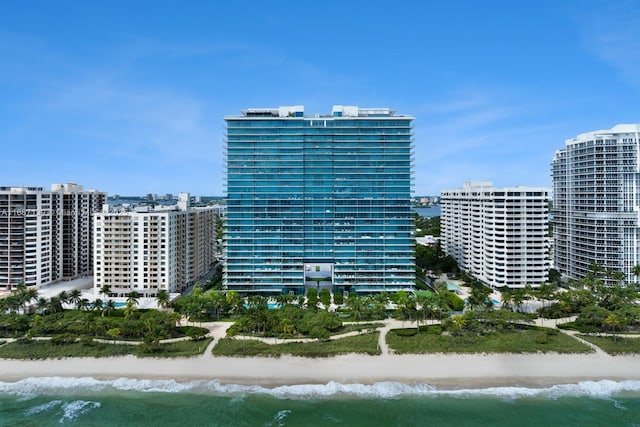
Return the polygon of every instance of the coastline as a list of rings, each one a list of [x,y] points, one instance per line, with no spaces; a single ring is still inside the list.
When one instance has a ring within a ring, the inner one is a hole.
[[[292,385],[337,383],[342,384],[372,384],[382,382],[391,382],[409,384],[427,384],[442,389],[473,389],[495,387],[547,387],[560,384],[573,384],[584,381],[610,380],[615,381],[640,380],[640,356],[615,356],[592,354],[442,354],[370,356],[351,354],[325,358],[307,358],[286,356],[278,358],[237,358],[204,356],[172,359],[125,357],[28,360],[0,359],[0,381],[11,382],[37,377],[59,377],[74,378],[89,377],[99,380],[112,380],[122,378],[145,380],[173,380],[180,383],[201,380],[214,380],[224,384],[257,385],[267,388]]]

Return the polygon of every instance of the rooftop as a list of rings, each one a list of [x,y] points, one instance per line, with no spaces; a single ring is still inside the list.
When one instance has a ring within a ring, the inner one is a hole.
[[[364,108],[353,106],[333,105],[331,114],[324,115],[318,114],[311,116],[304,114],[304,105],[296,105],[294,106],[284,106],[268,108],[251,108],[241,111],[243,117],[259,118],[260,117],[271,118],[275,117],[286,118],[330,118],[353,117],[394,117],[395,111],[388,108]]]

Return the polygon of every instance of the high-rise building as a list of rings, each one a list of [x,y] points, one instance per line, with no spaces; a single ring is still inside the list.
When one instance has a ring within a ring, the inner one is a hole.
[[[584,277],[596,264],[611,271],[624,273],[627,280],[637,280],[634,275],[634,267],[640,263],[640,232],[639,223],[640,201],[640,124],[622,124],[607,130],[588,132],[567,140],[564,148],[557,151],[552,162],[553,194],[554,267],[566,277],[577,279]],[[619,279],[609,278],[605,282],[610,284]]]
[[[328,288],[335,292],[379,292],[413,288],[415,279],[413,225],[410,203],[412,163],[412,117],[399,115],[386,108],[366,108],[334,106],[331,115],[305,116],[303,106],[243,110],[241,116],[226,117],[227,197],[226,262],[223,281],[227,289],[247,293],[277,294],[291,292],[302,295],[308,287]]]
[[[105,284],[110,287],[112,296],[123,296],[135,290],[145,297],[155,296],[159,290],[175,293],[182,291],[210,272],[215,261],[215,233],[216,209],[211,207],[191,207],[188,193],[180,193],[176,206],[139,207],[134,211],[111,209],[105,205],[103,211],[95,215],[94,232],[95,236],[94,287],[98,293]]]
[[[519,288],[528,285],[538,285],[547,281],[549,268],[548,241],[548,193],[546,189],[520,186],[504,188],[494,188],[492,182],[468,182],[460,189],[446,190],[441,193],[441,240],[446,254],[452,256],[458,263],[460,268],[489,286]]]
[[[46,191],[41,187],[0,187],[0,288],[11,288],[20,283],[30,286],[39,286],[63,279],[71,279],[92,274],[93,259],[92,214],[106,201],[106,194],[93,190],[84,190],[79,184],[53,184],[50,191]]]

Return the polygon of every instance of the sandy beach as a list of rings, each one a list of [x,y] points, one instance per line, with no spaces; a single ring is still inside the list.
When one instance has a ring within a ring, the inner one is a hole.
[[[325,358],[310,358],[287,356],[277,358],[255,357],[214,357],[210,352],[219,339],[225,336],[230,323],[226,322],[204,323],[214,340],[201,356],[187,358],[139,358],[135,356],[100,358],[74,358],[39,360],[0,359],[0,381],[14,381],[31,377],[91,377],[97,379],[163,379],[184,382],[195,380],[217,380],[224,384],[260,385],[268,387],[302,384],[325,384],[332,381],[344,384],[368,384],[387,381],[411,384],[424,383],[445,388],[475,388],[501,386],[546,386],[590,380],[640,380],[640,356],[611,356],[598,349],[594,353],[574,354],[442,354],[398,355],[390,352],[384,338],[385,332],[404,323],[393,320],[386,320],[380,336],[381,355],[375,356],[351,354]]]
[[[0,381],[13,381],[30,377],[92,377],[98,379],[134,378],[139,379],[171,379],[181,382],[196,380],[215,380],[229,384],[253,384],[271,387],[281,385],[308,384],[321,384],[333,381],[344,384],[353,383],[368,384],[385,381],[408,383],[424,383],[446,388],[471,388],[501,386],[547,386],[555,384],[575,383],[579,381],[604,379],[617,380],[640,380],[640,356],[611,356],[599,354],[577,355],[539,354],[449,355],[437,354],[433,355],[386,355],[378,356],[346,355],[329,358],[315,359],[295,357],[267,358],[236,358],[204,356],[180,359],[160,359],[138,358],[132,356],[108,358],[73,358],[41,361],[5,360],[0,361]]]

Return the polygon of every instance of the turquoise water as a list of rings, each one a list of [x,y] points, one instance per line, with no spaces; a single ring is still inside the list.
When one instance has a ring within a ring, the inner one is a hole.
[[[452,291],[456,291],[461,290],[461,287],[457,284],[454,282],[450,281],[446,281],[447,286],[447,290]]]
[[[378,383],[373,385],[343,385],[339,384],[287,386],[269,389],[256,386],[222,385],[215,381],[200,381],[180,383],[174,381],[122,379],[102,382],[91,378],[33,378],[15,382],[0,382],[0,426],[158,426],[349,426],[614,426],[640,426],[640,381],[610,381],[586,382],[542,388],[509,387],[468,390],[440,390],[425,384]]]

